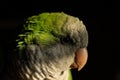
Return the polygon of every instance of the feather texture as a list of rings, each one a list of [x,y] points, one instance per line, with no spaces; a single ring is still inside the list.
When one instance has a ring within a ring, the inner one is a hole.
[[[9,79],[4,79],[7,80],[72,80],[72,76],[70,70],[70,66],[74,61],[75,56],[75,52],[77,49],[87,47],[88,41],[88,34],[84,24],[83,23],[83,22],[76,17],[71,16],[62,12],[61,13],[57,12],[53,13],[43,13],[38,15],[32,16],[26,19],[25,23],[23,24],[23,28],[21,32],[21,34],[17,35],[20,37],[16,40],[17,44],[16,49],[14,52],[15,54],[13,59],[13,63],[11,69],[11,71],[9,71],[8,72]]]

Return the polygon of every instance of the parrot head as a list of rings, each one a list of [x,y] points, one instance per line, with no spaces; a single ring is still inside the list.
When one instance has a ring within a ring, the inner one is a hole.
[[[82,67],[86,64],[87,58],[87,52],[88,38],[88,34],[84,24],[83,23],[79,18],[66,14],[62,12],[55,12],[51,13],[45,12],[47,13],[40,13],[42,14],[32,16],[26,19],[24,25],[23,23],[23,28],[19,37],[16,41],[17,41],[17,50],[20,58],[19,59],[19,65],[21,65],[20,74],[21,75],[28,80],[34,80],[34,78],[41,80],[68,80],[65,75],[68,71],[68,69],[74,68],[78,68],[78,70],[82,69]],[[23,75],[22,73],[23,71]]]

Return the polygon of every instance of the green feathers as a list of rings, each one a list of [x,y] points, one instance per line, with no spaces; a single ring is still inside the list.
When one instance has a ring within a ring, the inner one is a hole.
[[[72,73],[69,69],[68,74],[68,80],[73,80],[72,75]]]
[[[61,13],[57,12],[49,13],[45,12],[47,13],[40,13],[42,14],[32,16],[26,19],[25,23],[23,25],[24,28],[23,29],[21,33],[23,33],[19,35],[19,39],[17,39],[17,43],[18,43],[17,47],[20,49],[22,49],[26,47],[26,45],[37,44],[43,45],[44,46],[48,46],[54,44],[63,42],[62,41],[62,39],[67,40],[66,38],[72,39],[66,42],[69,43],[67,42],[71,41],[70,44],[74,43],[74,45],[78,45],[78,47],[81,43],[83,41],[79,39],[80,35],[84,34],[83,31],[86,32],[85,30],[86,30],[84,25],[81,20],[80,20],[76,17],[71,16],[66,14],[62,12]],[[86,41],[85,39],[84,42]]]
[[[66,34],[63,30],[63,27],[66,22],[68,17],[70,17],[67,14],[63,13],[41,13],[43,14],[36,15],[28,18],[23,26],[24,26],[24,28],[22,32],[23,33],[19,35],[18,43],[17,47],[21,48],[20,49],[24,48],[26,44],[37,44],[48,45],[56,43],[54,42],[59,42],[60,35],[61,36],[66,36]]]

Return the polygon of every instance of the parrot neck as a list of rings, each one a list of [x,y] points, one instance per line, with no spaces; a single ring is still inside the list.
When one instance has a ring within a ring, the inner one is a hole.
[[[48,50],[46,47],[46,50],[41,49],[40,46],[34,45],[29,45],[26,50],[26,52],[27,52],[25,56],[26,56],[26,57],[25,61],[20,63],[21,69],[20,74],[23,78],[22,80],[49,80],[68,80],[68,70],[70,69],[70,65],[72,64],[74,60],[74,56],[76,56],[72,53],[74,52],[66,52],[69,51],[69,48],[59,44],[60,45],[56,45],[48,48]],[[56,49],[57,51],[57,56],[56,53]],[[63,52],[60,51],[62,50]],[[65,57],[62,57],[63,56]]]

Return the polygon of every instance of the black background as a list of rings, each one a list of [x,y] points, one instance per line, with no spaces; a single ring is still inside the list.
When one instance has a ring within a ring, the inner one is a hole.
[[[120,41],[119,37],[120,33],[119,24],[119,2],[113,1],[101,1],[103,0],[97,1],[99,0],[94,1],[88,0],[90,1],[70,0],[41,0],[37,1],[35,0],[31,1],[27,0],[25,1],[18,0],[14,1],[10,0],[9,1],[5,0],[1,2],[0,3],[0,40],[4,41],[2,43],[2,44],[6,44],[8,41],[8,44],[10,40],[17,31],[15,31],[15,28],[22,23],[23,20],[28,17],[34,15],[36,15],[43,12],[64,12],[73,16],[79,17],[83,22],[85,24],[89,34],[89,39],[88,52],[89,54],[88,61],[84,68],[79,72],[78,72],[75,70],[73,70],[73,73],[75,80],[120,80],[120,67],[119,56],[120,52],[119,49]]]

